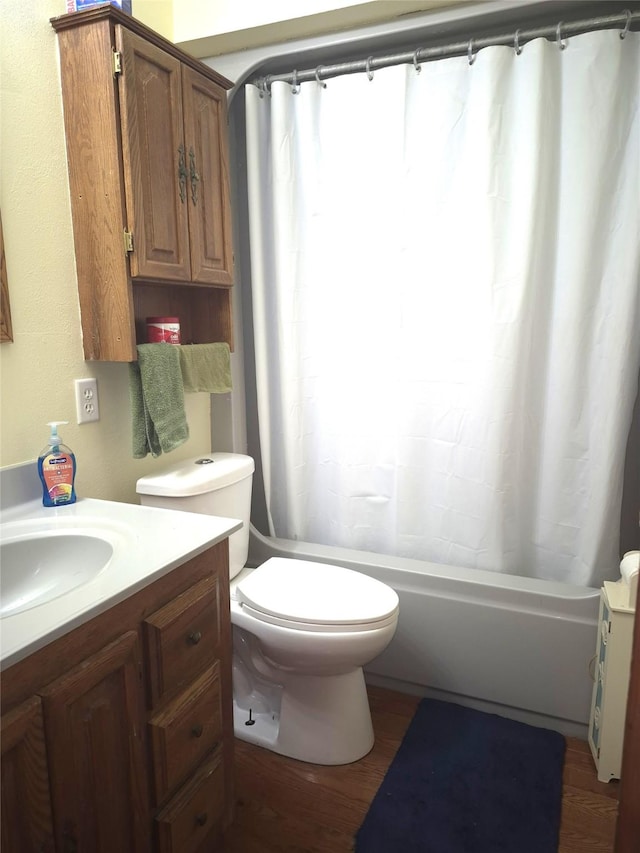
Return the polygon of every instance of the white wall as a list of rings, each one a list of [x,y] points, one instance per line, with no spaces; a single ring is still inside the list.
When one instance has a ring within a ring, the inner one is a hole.
[[[448,5],[459,5],[462,0],[307,0],[303,3],[293,0],[271,0],[267,3],[262,0],[218,0],[214,3],[209,0],[133,0],[133,13],[140,19],[197,57],[207,57],[280,41],[337,31],[382,21],[396,19],[409,14]]]
[[[136,502],[135,481],[142,475],[183,458],[211,451],[209,395],[192,393],[185,398],[191,437],[187,443],[166,457],[133,460],[131,449],[131,431],[127,364],[85,362],[83,357],[67,173],[56,35],[48,20],[66,11],[65,0],[42,0],[23,4],[0,0],[0,201],[10,296],[14,341],[0,344],[0,467],[35,459],[48,438],[47,420],[67,420],[71,423],[60,431],[66,443],[75,451],[78,465],[77,487],[79,495]],[[77,426],[73,379],[90,376],[97,377],[102,418],[99,422]]]

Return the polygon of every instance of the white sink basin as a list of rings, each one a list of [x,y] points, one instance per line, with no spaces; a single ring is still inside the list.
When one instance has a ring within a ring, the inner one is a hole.
[[[186,512],[80,497],[75,504],[51,508],[43,507],[40,483],[34,475],[35,461],[0,469],[0,645],[0,670],[4,671],[19,661],[143,589],[189,559],[202,553],[241,528],[241,521]]]
[[[111,543],[94,534],[72,530],[48,530],[3,538],[0,547],[1,580],[0,587],[0,617],[5,617],[31,609],[54,599],[92,580],[107,566],[113,555],[113,547]]]

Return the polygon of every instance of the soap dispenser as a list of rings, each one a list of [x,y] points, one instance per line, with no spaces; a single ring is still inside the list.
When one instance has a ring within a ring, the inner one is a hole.
[[[57,429],[59,425],[69,423],[65,421],[47,423],[51,429],[48,444],[41,453],[38,459],[38,470],[43,489],[43,506],[51,507],[76,503],[76,495],[74,485],[76,470],[76,461],[73,452],[61,442]]]

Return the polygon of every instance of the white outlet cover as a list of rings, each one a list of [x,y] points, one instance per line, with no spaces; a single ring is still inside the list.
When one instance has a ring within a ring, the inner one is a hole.
[[[79,424],[98,421],[100,419],[98,398],[97,381],[95,378],[75,379],[75,391],[77,422]]]

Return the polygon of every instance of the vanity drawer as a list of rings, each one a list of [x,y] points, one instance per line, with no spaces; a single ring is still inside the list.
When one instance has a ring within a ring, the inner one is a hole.
[[[217,662],[151,719],[150,726],[153,760],[156,803],[160,803],[166,795],[177,787],[222,738],[222,714],[219,663]]]
[[[210,833],[219,829],[225,808],[224,763],[222,759],[222,744],[156,817],[159,853],[193,853],[198,850]]]
[[[217,576],[211,576],[203,579],[147,618],[144,623],[145,635],[148,659],[150,702],[152,708],[185,685],[215,660],[220,639],[220,600]]]

